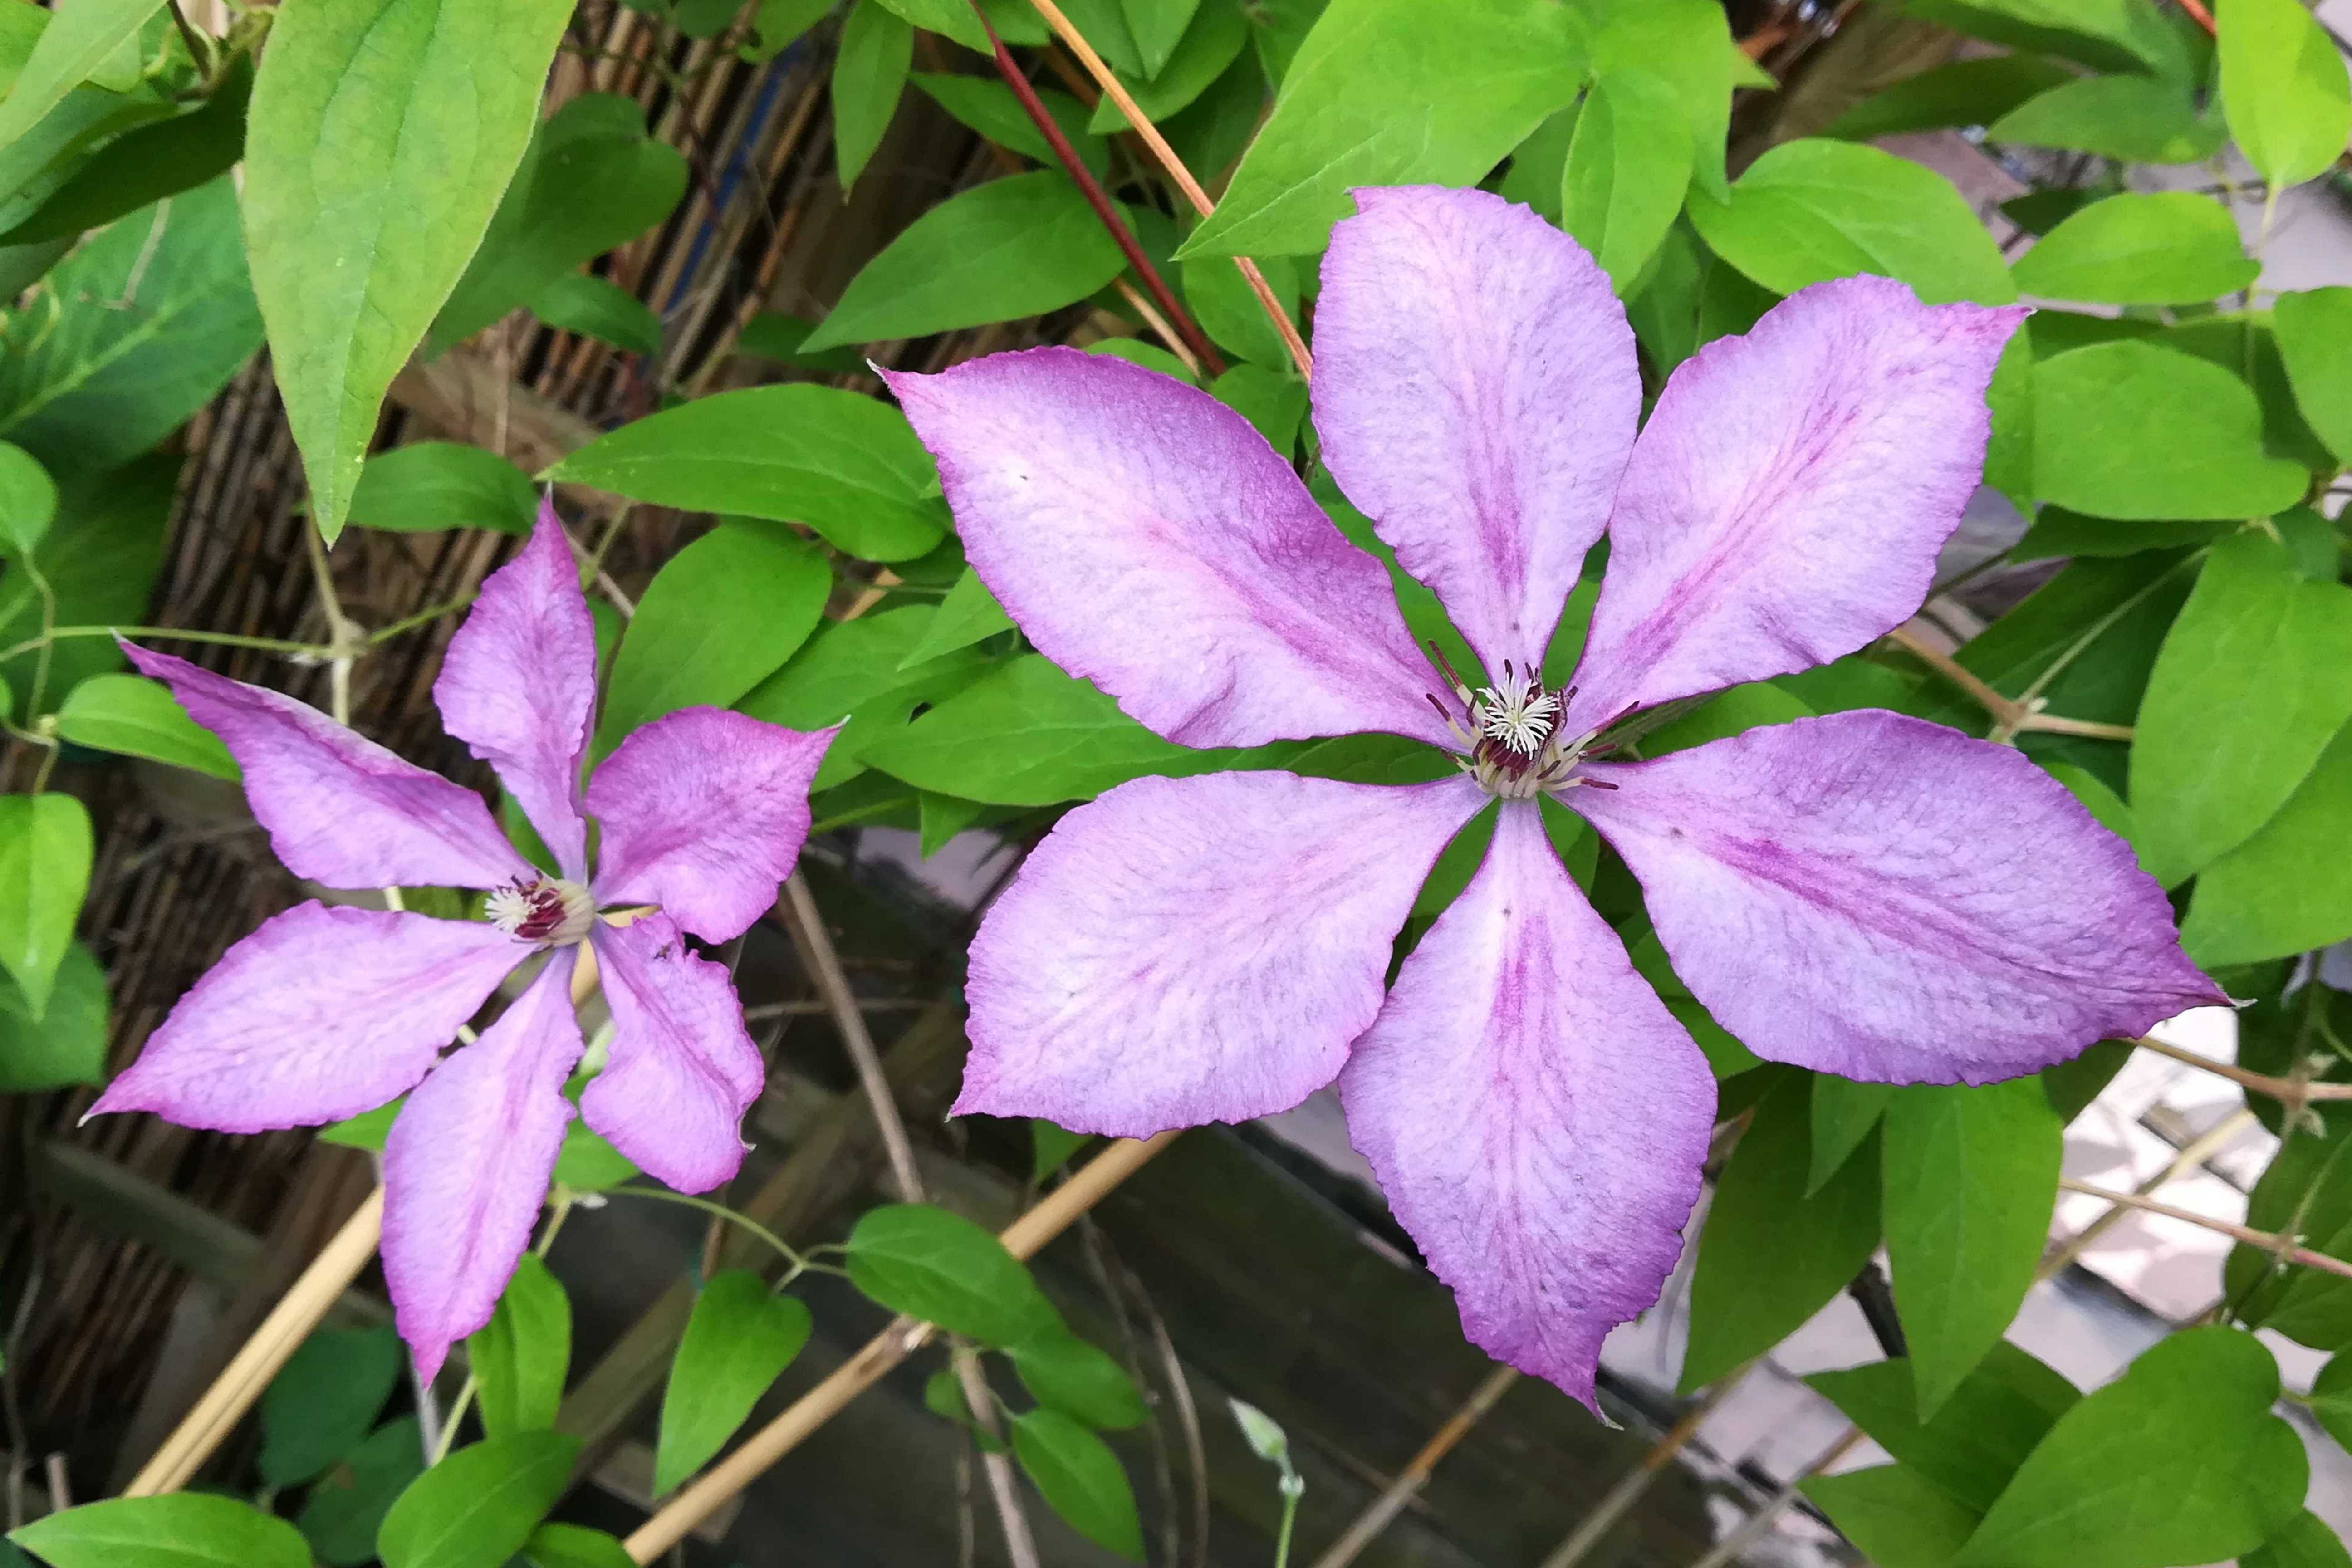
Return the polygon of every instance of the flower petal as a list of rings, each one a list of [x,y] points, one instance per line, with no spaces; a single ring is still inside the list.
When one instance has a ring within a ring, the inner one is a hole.
[[[1811,667],[1850,652],[1904,621],[1926,597],[1937,555],[1979,482],[1990,423],[1984,395],[1996,360],[2024,310],[1959,304],[1923,307],[1903,283],[1863,276],[1811,286],[1772,308],[1745,337],[1718,339],[1675,370],[1633,452],[1610,519],[1611,556],[1566,729],[1576,733],[1637,707]]]
[[[232,1132],[251,1132],[334,1121],[381,1106],[415,1085],[498,985],[532,950],[486,924],[307,902],[274,916],[225,953],[149,1037],[138,1060],[110,1084],[92,1112],[147,1110],[179,1124]]]
[[[1564,798],[1601,830],[1642,882],[1652,921],[1677,973],[1715,1018],[1759,1056],[1867,1081],[1984,1083],[2051,1066],[2104,1037],[2137,1035],[2160,1019],[2225,998],[2182,954],[2162,890],[2065,788],[2018,752],[1908,717],[1864,709],[1759,729],[1644,763],[1588,768],[1617,790],[1572,789]]]
[[[679,710],[635,731],[600,766],[587,788],[586,805],[601,824],[598,872],[593,886],[600,905],[656,902],[692,934],[716,943],[740,935],[769,908],[797,858],[809,826],[808,786],[838,728],[804,733],[723,710],[705,707]]]
[[[587,1123],[637,1165],[677,1190],[698,1194],[731,1178],[741,1161],[740,1121],[764,1084],[764,1063],[743,1026],[740,1005],[725,967],[688,952],[677,923],[658,911],[623,928],[599,923],[592,935],[614,1027],[608,1063],[581,1095],[582,1112]]]
[[[1204,393],[1122,360],[1051,347],[975,359],[936,375],[882,373],[938,465],[971,563],[1036,647],[1069,672],[1095,680],[1139,721],[1176,743],[1208,748],[1385,730],[1446,743],[1447,731],[1423,698],[1436,684],[1405,626],[1381,565],[1347,542],[1248,421]]]
[[[585,1047],[569,994],[575,950],[561,947],[519,998],[478,1037],[436,1067],[397,1114],[383,1149],[384,1205],[382,1256],[399,1331],[412,1350],[420,1377],[429,1380],[438,1370],[449,1345],[487,1323],[530,1237],[572,1112],[562,1085]]]
[[[495,769],[558,861],[564,876],[578,881],[585,873],[584,826],[578,805],[579,774],[595,700],[596,658],[593,624],[566,537],[551,500],[542,501],[534,533],[518,555],[487,579],[467,620],[451,639],[433,692],[446,731]]]
[[[505,839],[479,795],[409,763],[292,697],[217,675],[177,658],[125,644],[125,653],[142,673],[165,682],[193,720],[217,734],[242,768],[247,797],[279,859],[299,877],[340,889],[398,886],[494,887],[513,878],[537,875]]]
[[[989,912],[971,950],[969,1035],[973,1045],[954,1113],[1044,1117],[1073,1131],[1138,1136],[1212,1121],[1236,1121],[1291,1108],[1332,1079],[1378,1011],[1391,944],[1438,853],[1488,798],[1461,778],[1412,786],[1379,786],[1268,772],[1131,780],[1064,816]]]
[[[1633,335],[1606,276],[1576,241],[1528,209],[1486,192],[1416,186],[1355,191],[1360,215],[1337,224],[1325,260],[1315,326],[1314,415],[1325,464],[1411,574],[1433,589],[1494,675],[1506,658],[1538,667],[1587,551],[1600,535],[1633,444],[1642,397]]]
[[[1374,1168],[1392,1211],[1457,1298],[1466,1337],[1496,1357],[1549,1380],[1594,1410],[1594,1370],[1607,1331],[1652,1306],[1681,1254],[1680,1232],[1697,1196],[1717,1100],[1706,1057],[1632,966],[1618,938],[1585,900],[1549,845],[1533,803],[1504,805],[1492,845],[1479,872],[1406,959],[1391,996],[1339,1079],[1351,1141]]]

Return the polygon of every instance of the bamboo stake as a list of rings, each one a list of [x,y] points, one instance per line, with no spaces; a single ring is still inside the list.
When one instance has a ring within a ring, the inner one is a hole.
[[[649,1564],[843,1409],[859,1394],[932,1338],[933,1326],[901,1318],[892,1323],[847,1361],[673,1499],[627,1538],[625,1545],[635,1563]],[[1015,1257],[1028,1258],[1164,1148],[1177,1135],[1170,1131],[1145,1141],[1119,1140],[999,1234],[999,1239]]]
[[[255,1403],[272,1378],[373,1256],[381,1237],[383,1194],[380,1186],[373,1191],[289,1290],[122,1494],[128,1497],[144,1497],[177,1490],[185,1484]]]

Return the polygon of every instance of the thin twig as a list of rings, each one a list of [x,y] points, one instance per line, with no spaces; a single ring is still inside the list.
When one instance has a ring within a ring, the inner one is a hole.
[[[2020,732],[2042,732],[2129,742],[2136,732],[2130,726],[2067,718],[2042,713],[2039,696],[2027,700],[2011,700],[1904,625],[1885,634],[1887,637],[1979,704],[1994,721],[1990,739],[2005,744]]]
[[[655,1560],[932,1337],[933,1327],[902,1317],[649,1518],[625,1543],[634,1562],[643,1565]],[[1147,1141],[1119,1140],[999,1234],[999,1240],[1017,1258],[1030,1258],[1163,1149],[1177,1135],[1171,1131]]]
[[[2204,1133],[2180,1148],[2168,1166],[2135,1187],[2135,1196],[2147,1195],[2200,1166],[2257,1120],[2250,1110],[2242,1107]],[[2036,1268],[2037,1280],[2053,1276],[2076,1261],[2084,1251],[2124,1218],[2128,1211],[2124,1205],[2111,1205],[2059,1247]]]
[[[2198,1214],[2132,1194],[2119,1193],[2070,1178],[2060,1178],[2060,1188],[2210,1229],[2269,1252],[2286,1263],[2298,1264],[2352,1279],[2352,1264],[2296,1244],[2294,1238]]]
[[[1860,1442],[1864,1435],[1860,1427],[1852,1426],[1769,1500],[1693,1564],[1693,1568],[1725,1568],[1742,1560],[1747,1549],[1761,1539],[1801,1492],[1801,1482],[1819,1474]]]
[[[1520,1376],[1516,1368],[1498,1364],[1387,1486],[1314,1564],[1314,1568],[1348,1568],[1424,1488],[1436,1464],[1476,1426]]]
[[[2133,1045],[2228,1079],[2292,1107],[2315,1101],[2352,1100],[2352,1082],[2309,1081],[2299,1078],[2279,1078],[2223,1062],[2148,1036],[2132,1039]]]
[[[1192,366],[1196,375],[1202,364],[1211,365],[1213,375],[1226,368],[1213,344],[1183,308],[1141,248],[1139,241],[1016,63],[977,0],[967,0],[989,38],[998,71],[1067,174],[1078,186],[1099,222],[1118,247],[1129,267],[1141,279],[1166,318],[1154,323],[1183,359],[1199,361]],[[1146,320],[1155,320],[1147,310]]]
[[[1214,203],[1109,68],[1053,0],[1030,0],[1034,9],[1073,52],[1105,94],[1110,99],[1199,216],[1206,219],[1214,210]],[[1301,375],[1311,375],[1312,359],[1298,329],[1276,298],[1261,269],[1249,258],[1237,256],[1232,258],[1279,334]]]
[[[828,1005],[879,1128],[897,1195],[904,1202],[920,1203],[926,1195],[914,1152],[870,1032],[804,878],[796,868],[787,879],[780,902],[793,945]],[[951,1350],[950,1362],[974,1421],[996,1442],[982,1453],[982,1468],[996,1506],[1009,1559],[1015,1568],[1036,1568],[1038,1558],[1012,1463],[1003,1449],[993,1398],[976,1355],[961,1342]]]
[[[1761,1358],[1757,1358],[1718,1379],[1606,1494],[1542,1563],[1539,1568],[1575,1568],[1616,1524],[1697,1434],[1703,1425],[1738,1385]]]
[[[1202,362],[1178,331],[1130,282],[1122,278],[1116,280],[1116,287],[1122,297],[1193,377],[1197,379],[1202,374]],[[1212,374],[1222,374],[1222,367]]]

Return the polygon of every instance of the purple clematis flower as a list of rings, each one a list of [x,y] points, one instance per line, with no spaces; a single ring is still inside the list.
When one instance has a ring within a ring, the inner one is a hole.
[[[1387,731],[1453,752],[1458,776],[1387,787],[1266,771],[1130,781],[1065,816],[990,912],[971,953],[971,1057],[958,1111],[1044,1116],[1072,1129],[1122,1135],[1278,1112],[1336,1078],[1353,1138],[1482,1347],[1590,1404],[1602,1337],[1656,1300],[1696,1195],[1716,1101],[1709,1067],[1549,848],[1538,807],[1548,795],[1591,822],[1641,881],[1659,940],[1694,996],[1759,1056],[1869,1081],[1982,1082],[2026,1073],[2221,995],[2180,952],[2163,893],[2062,786],[2016,752],[1883,710],[1811,717],[1638,763],[1596,761],[1595,735],[1632,710],[1811,667],[1857,649],[1910,616],[1981,471],[1989,375],[2021,310],[1923,305],[1900,283],[1862,277],[1806,289],[1676,370],[1643,431],[1633,341],[1604,275],[1574,242],[1528,211],[1475,190],[1363,189],[1324,260],[1311,391],[1324,462],[1410,573],[1434,591],[1496,681],[1474,692],[1418,658],[1380,563],[1347,542],[1252,426],[1205,395],[1124,362],[1049,347],[888,379],[940,468],[971,564],[1039,648],[1171,742],[1203,748]],[[1477,813],[1500,801],[1485,864],[1383,988],[1393,941],[1438,853]],[[1546,689],[1541,660],[1583,558],[1606,525],[1612,553],[1575,682]]]
[[[580,1096],[581,1116],[637,1165],[677,1189],[698,1193],[730,1178],[742,1159],[739,1125],[764,1075],[725,968],[688,952],[681,932],[719,943],[742,933],[768,907],[796,858],[810,823],[806,788],[835,731],[802,733],[709,707],[678,710],[632,733],[579,788],[596,693],[593,624],[560,523],[545,505],[530,542],[490,579],[450,645],[434,692],[447,731],[491,764],[549,847],[562,875],[548,878],[513,849],[478,794],[415,766],[295,700],[135,647],[129,657],[220,738],[242,766],[250,805],[289,870],[331,888],[447,885],[488,889],[483,923],[307,902],[273,917],[230,950],[175,1007],[93,1111],[151,1110],[182,1125],[240,1133],[337,1121],[413,1090],[385,1143],[383,1259],[401,1332],[428,1378],[454,1342],[487,1322],[539,1212],[572,1109],[562,1089],[584,1049],[569,990],[583,943],[593,952],[614,1025],[608,1062]],[[514,969],[544,953],[540,972],[479,1038],[444,1059],[440,1052]],[[656,906],[625,925],[598,916],[600,908]],[[588,873],[586,817],[600,823],[599,864]]]

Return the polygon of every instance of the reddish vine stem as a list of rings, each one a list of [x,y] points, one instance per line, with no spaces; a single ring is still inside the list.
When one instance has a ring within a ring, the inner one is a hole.
[[[1018,66],[976,1],[967,0],[990,40],[997,70],[1066,172],[1076,182],[1104,228],[1117,243],[1130,268],[1137,273],[1172,328],[1212,376],[1222,374],[1227,366],[1142,250],[1138,240],[1118,212],[1108,194],[1081,160],[1071,142]]]

